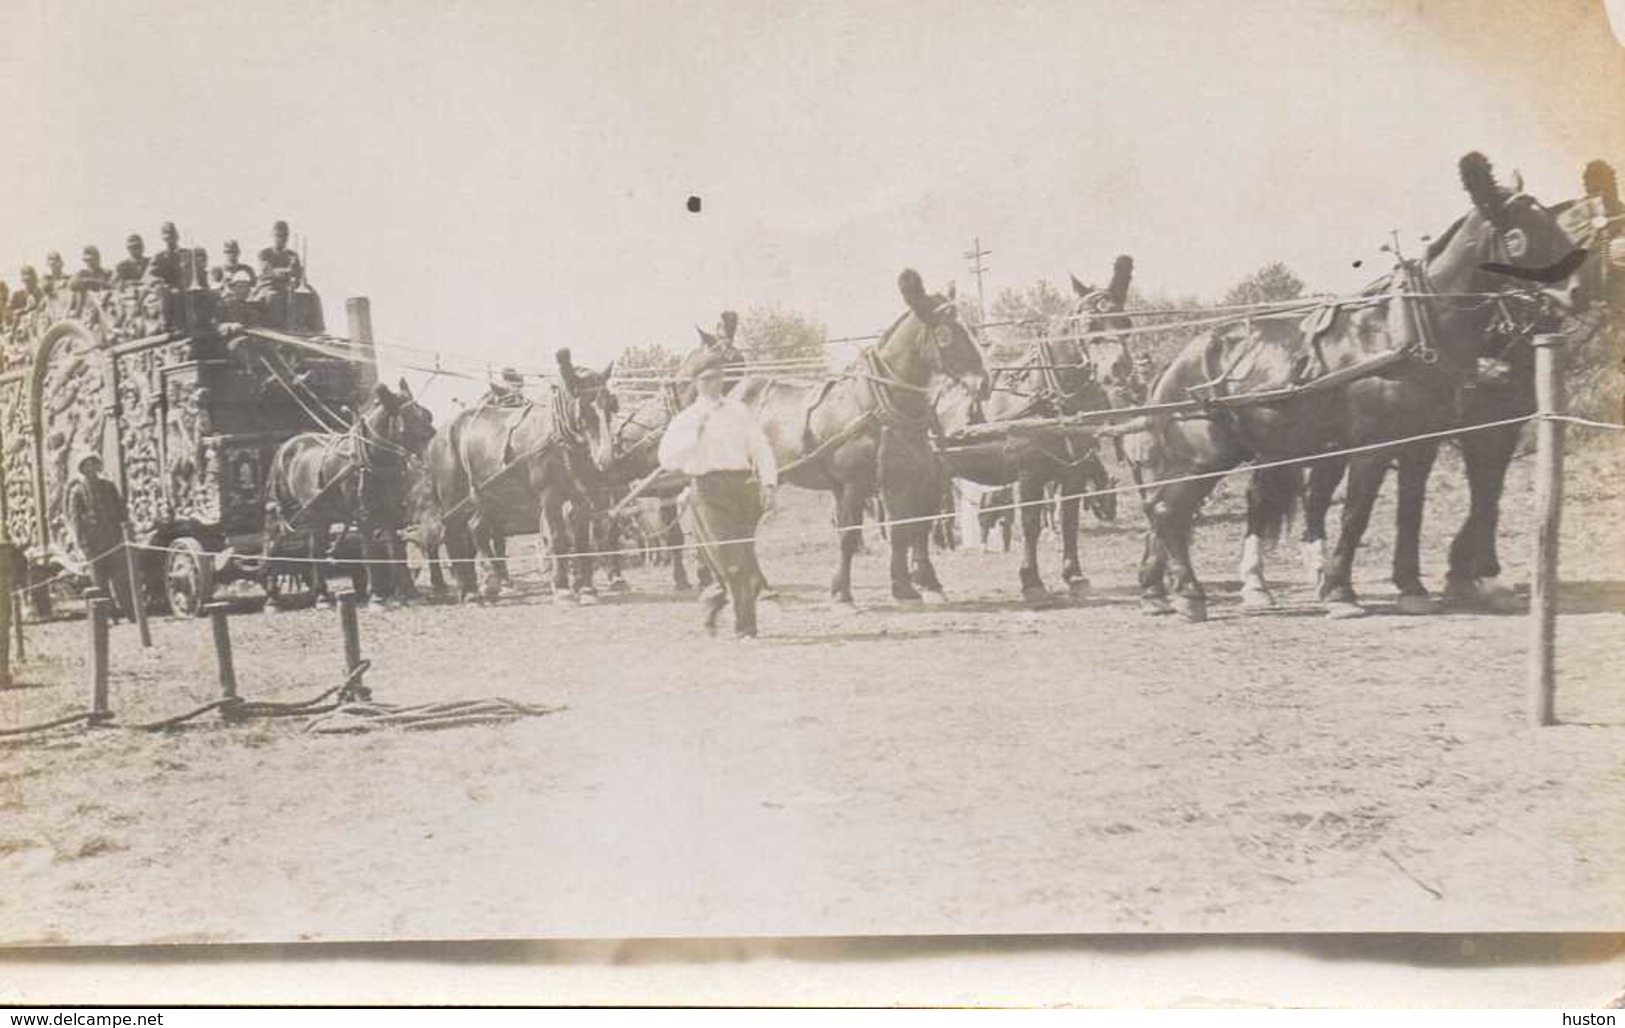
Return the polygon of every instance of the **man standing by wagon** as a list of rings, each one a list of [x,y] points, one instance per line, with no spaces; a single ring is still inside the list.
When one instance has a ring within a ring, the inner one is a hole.
[[[66,500],[68,520],[77,545],[90,565],[90,573],[95,586],[115,601],[117,614],[131,619],[135,617],[131,585],[127,573],[126,557],[122,549],[122,531],[126,518],[125,503],[116,486],[101,477],[102,459],[94,452],[83,452],[76,458],[75,465],[78,475],[69,485]]]
[[[772,508],[777,485],[777,468],[771,446],[750,409],[738,399],[724,395],[723,355],[711,354],[700,359],[693,368],[698,398],[671,421],[660,443],[659,458],[662,468],[687,473],[691,479],[690,501],[701,555],[715,577],[715,584],[701,596],[704,628],[714,632],[719,614],[732,597],[736,635],[743,639],[757,636],[756,603],[760,572],[752,539],[762,516]]]

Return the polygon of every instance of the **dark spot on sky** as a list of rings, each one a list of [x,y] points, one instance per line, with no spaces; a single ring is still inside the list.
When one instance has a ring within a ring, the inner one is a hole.
[[[686,205],[688,211],[692,213],[699,213],[702,208],[702,202],[700,197],[692,195],[687,198]]]
[[[1363,266],[1363,260],[1356,260],[1352,262],[1352,267],[1357,269]]]

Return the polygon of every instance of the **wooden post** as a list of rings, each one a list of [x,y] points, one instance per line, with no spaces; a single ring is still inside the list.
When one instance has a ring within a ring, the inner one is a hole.
[[[16,660],[21,663],[25,658],[24,633],[24,615],[22,598],[20,592],[16,597],[12,607],[15,641]]]
[[[1531,721],[1536,727],[1555,724],[1555,648],[1562,493],[1564,423],[1549,416],[1564,412],[1563,365],[1565,337],[1558,334],[1541,334],[1533,337],[1537,410],[1541,416],[1537,422],[1536,483],[1538,527],[1530,610],[1531,646],[1529,664],[1532,696]]]
[[[338,602],[343,639],[346,675],[354,670],[361,663],[361,655],[357,614],[357,596],[352,590],[339,593]]]
[[[231,606],[227,603],[212,603],[204,608],[211,618],[214,644],[216,649],[218,673],[222,699],[236,699],[238,695],[233,663],[232,646],[229,631],[228,612]]]
[[[347,327],[350,338],[353,342],[368,345],[373,343],[372,325],[370,315],[370,300],[366,297],[351,297],[346,300]]]
[[[92,660],[91,674],[92,696],[91,724],[103,722],[112,718],[109,699],[108,678],[109,648],[109,600],[98,592],[92,591],[87,597],[87,608]]]
[[[146,614],[144,593],[141,580],[137,573],[136,563],[129,525],[125,523],[121,527],[124,560],[134,617],[138,627],[141,643],[144,648],[152,648],[152,642]]]

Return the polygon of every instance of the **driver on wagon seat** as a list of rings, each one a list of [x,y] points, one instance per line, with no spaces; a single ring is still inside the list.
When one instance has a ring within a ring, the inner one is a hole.
[[[502,369],[498,380],[491,383],[485,401],[488,406],[509,408],[522,406],[526,401],[523,393],[524,383],[523,376],[514,368],[509,367]]]

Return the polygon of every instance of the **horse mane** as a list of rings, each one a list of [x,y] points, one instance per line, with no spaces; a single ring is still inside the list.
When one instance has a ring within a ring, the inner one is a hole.
[[[1431,260],[1440,255],[1451,242],[1467,219],[1465,214],[1456,220],[1445,232],[1428,244],[1424,255],[1426,260]]]

